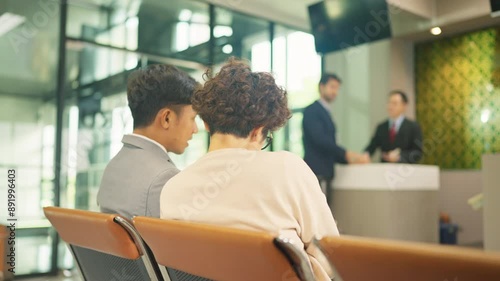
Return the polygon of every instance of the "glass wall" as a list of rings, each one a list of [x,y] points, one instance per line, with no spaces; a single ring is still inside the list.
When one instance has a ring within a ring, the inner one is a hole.
[[[72,258],[63,241],[56,245],[55,234],[43,214],[42,207],[54,205],[56,193],[60,198],[60,207],[98,211],[96,197],[103,171],[108,162],[122,148],[122,136],[132,132],[132,119],[126,96],[126,83],[128,75],[137,68],[157,63],[165,63],[177,66],[201,83],[206,69],[217,71],[225,60],[231,56],[247,59],[255,71],[268,71],[274,73],[279,84],[287,88],[290,98],[290,105],[295,113],[288,125],[275,136],[274,150],[290,150],[302,156],[301,129],[301,109],[316,98],[317,83],[321,69],[319,57],[315,54],[312,36],[306,33],[275,24],[268,21],[198,1],[175,0],[159,1],[68,0],[65,42],[65,49],[60,53],[58,49],[61,1],[8,0],[0,4],[0,16],[7,14],[17,16],[18,22],[0,36],[0,51],[2,58],[0,69],[0,156],[0,173],[5,174],[8,169],[16,169],[18,176],[18,203],[20,207],[16,215],[19,219],[17,237],[20,245],[17,252],[20,266],[16,275],[53,272],[73,267]],[[208,136],[200,119],[198,119],[199,134],[194,135],[187,150],[181,155],[170,155],[181,170],[207,152]],[[60,129],[56,127],[57,110],[56,103],[58,79],[62,79],[64,102]],[[64,77],[57,77],[59,57],[65,55]],[[5,204],[1,205],[0,223],[7,223]],[[54,166],[58,140],[61,144],[61,157]],[[1,185],[0,200],[5,201],[6,187]],[[56,140],[57,128],[62,130],[62,139]],[[55,182],[56,170],[60,177],[60,182]]]
[[[302,131],[302,110],[307,106],[319,98],[318,85],[321,75],[321,57],[316,54],[314,44],[314,37],[310,34],[281,26],[277,25],[275,29],[275,35],[273,39],[273,71],[278,83],[288,91],[289,105],[293,113],[292,117],[285,127],[275,134],[275,139],[274,146],[275,150],[288,150],[303,157]]]
[[[59,9],[58,4],[41,7],[39,3],[34,4],[28,0],[8,0],[1,2],[0,11],[2,22],[0,37],[0,52],[1,56],[0,73],[0,173],[5,179],[8,170],[15,170],[16,178],[15,184],[16,210],[14,214],[7,216],[7,184],[0,184],[0,224],[6,224],[8,219],[16,219],[16,261],[20,266],[16,267],[16,275],[40,273],[51,271],[52,240],[49,234],[49,225],[43,216],[42,206],[54,204],[54,155],[56,112],[54,100],[55,95],[58,51],[57,49],[59,21]]]
[[[270,23],[264,20],[244,15],[222,8],[215,8],[215,20],[214,35],[215,39],[214,46],[214,51],[215,71],[217,71],[222,63],[228,58],[232,56],[245,59],[249,61],[254,71],[271,71],[271,57],[270,34]]]

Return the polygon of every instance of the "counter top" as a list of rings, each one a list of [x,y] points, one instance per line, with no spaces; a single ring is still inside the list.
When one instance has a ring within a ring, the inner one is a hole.
[[[374,164],[336,165],[336,177],[333,184],[335,190],[418,190],[438,190],[440,181],[439,172],[439,167],[430,165],[400,164],[380,163]]]

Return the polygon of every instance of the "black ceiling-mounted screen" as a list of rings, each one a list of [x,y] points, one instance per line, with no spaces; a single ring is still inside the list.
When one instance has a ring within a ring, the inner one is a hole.
[[[312,31],[315,38],[316,50],[319,53],[326,53],[339,50],[374,41],[391,37],[391,30],[389,12],[388,6],[385,0],[326,0],[308,7]]]
[[[500,16],[500,0],[490,0],[490,1],[492,16]]]

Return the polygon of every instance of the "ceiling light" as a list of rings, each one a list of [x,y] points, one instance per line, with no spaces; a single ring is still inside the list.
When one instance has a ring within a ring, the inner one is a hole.
[[[490,112],[491,114],[490,110],[486,109],[481,112],[481,116],[480,118],[482,123],[487,123],[489,121],[490,117]]]
[[[0,36],[10,31],[15,28],[21,24],[26,21],[25,17],[18,15],[6,12],[0,16]]]
[[[214,31],[214,37],[219,38],[223,36],[231,37],[233,34],[233,29],[229,26],[215,26]]]
[[[331,19],[335,19],[339,17],[344,13],[343,8],[341,1],[325,1],[325,5],[328,16]]]
[[[436,26],[436,27],[431,28],[430,32],[432,33],[430,34],[436,35],[440,35],[442,31],[441,28]]]
[[[226,54],[231,54],[233,50],[233,49],[232,45],[228,44],[227,44],[223,46],[222,51]]]
[[[179,20],[185,22],[187,22],[191,20],[192,14],[193,14],[191,10],[185,9],[184,9],[180,11],[179,16]]]
[[[126,20],[126,27],[129,28],[137,28],[139,23],[139,21],[138,17],[131,17]]]

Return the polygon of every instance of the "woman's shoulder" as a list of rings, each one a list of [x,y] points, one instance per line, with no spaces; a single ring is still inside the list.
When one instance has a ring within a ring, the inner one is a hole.
[[[304,161],[301,157],[293,153],[286,151],[281,151],[277,152],[271,152],[272,156],[274,159],[272,173],[279,173],[282,178],[285,187],[289,192],[294,190],[300,193],[305,190],[310,188],[311,185],[319,183],[318,182],[316,177],[310,168]],[[294,191],[290,193],[296,194]]]
[[[278,157],[281,157],[279,158],[286,159],[292,161],[296,161],[303,162],[302,158],[301,158],[297,155],[291,152],[287,151],[274,151],[276,152],[271,152],[271,154],[275,154],[277,158]]]
[[[309,167],[302,158],[295,154],[291,152],[287,151],[279,151],[275,152],[269,152],[274,160],[282,163],[286,170],[303,170],[310,171]]]

